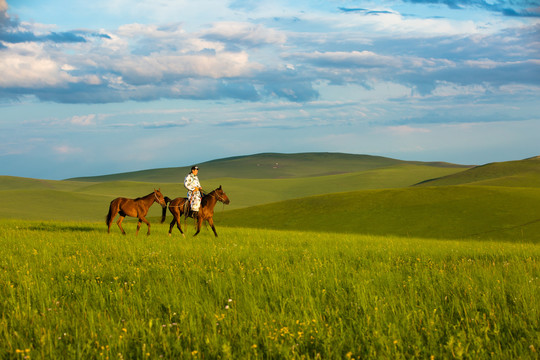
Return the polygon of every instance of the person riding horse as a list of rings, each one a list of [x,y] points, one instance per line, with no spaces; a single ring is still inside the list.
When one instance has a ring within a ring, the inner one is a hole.
[[[199,209],[201,204],[202,194],[202,188],[197,175],[199,170],[198,166],[193,166],[190,173],[185,177],[184,182],[184,186],[188,191],[187,195],[189,202],[190,206],[190,210],[188,213],[190,217],[197,218]]]

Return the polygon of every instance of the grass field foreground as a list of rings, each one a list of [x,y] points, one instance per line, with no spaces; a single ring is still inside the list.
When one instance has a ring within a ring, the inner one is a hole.
[[[461,358],[480,359],[537,358],[539,349],[540,246],[523,243],[445,241],[409,238],[245,229],[219,228],[220,238],[215,239],[209,230],[204,230],[199,237],[165,236],[169,226],[155,224],[151,237],[105,233],[105,224],[0,220],[2,235],[0,247],[0,358],[83,358],[87,359],[206,358],[370,358],[417,359]]]

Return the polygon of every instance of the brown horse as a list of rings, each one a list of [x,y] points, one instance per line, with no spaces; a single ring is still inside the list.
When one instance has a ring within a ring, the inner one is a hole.
[[[208,221],[216,237],[218,236],[213,221],[214,208],[218,200],[219,201],[225,204],[229,204],[230,200],[220,186],[220,187],[207,194],[202,197],[200,210],[199,210],[197,218],[197,230],[194,236],[198,235],[203,221]],[[170,223],[169,236],[171,236],[172,230],[175,224],[183,236],[185,236],[181,228],[181,216],[185,213],[186,219],[189,212],[189,203],[188,199],[179,197],[171,200],[168,206],[173,218],[172,222]],[[162,217],[162,222],[165,220]]]
[[[155,188],[153,192],[145,196],[134,199],[130,199],[121,197],[115,199],[111,201],[109,211],[106,217],[106,223],[108,227],[108,234],[110,231],[112,222],[118,213],[120,216],[117,222],[118,226],[124,235],[127,235],[121,225],[123,220],[127,216],[139,218],[136,233],[137,236],[142,222],[147,223],[148,230],[147,235],[150,235],[150,223],[145,218],[151,205],[155,202],[157,202],[163,207],[162,218],[162,222],[164,221],[167,204],[166,203],[163,195],[159,188],[157,191]]]

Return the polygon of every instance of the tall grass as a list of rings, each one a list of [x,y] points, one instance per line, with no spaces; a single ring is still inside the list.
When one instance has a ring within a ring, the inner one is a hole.
[[[531,244],[429,240],[410,238],[217,228],[220,236],[217,240],[210,231],[204,231],[197,237],[166,236],[168,226],[154,224],[151,237],[105,233],[105,224],[46,222],[0,221],[0,358],[82,358],[86,359],[169,358],[415,358],[461,358],[480,359],[537,358],[539,348],[540,246]]]

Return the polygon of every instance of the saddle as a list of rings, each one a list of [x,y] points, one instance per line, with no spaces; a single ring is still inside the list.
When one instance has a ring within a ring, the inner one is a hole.
[[[185,203],[184,201],[184,213],[186,218],[188,217],[196,219],[198,215],[198,211],[192,211],[191,209],[191,205],[189,199],[186,199]]]

